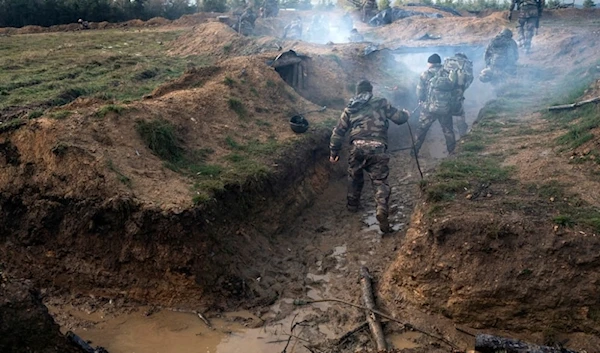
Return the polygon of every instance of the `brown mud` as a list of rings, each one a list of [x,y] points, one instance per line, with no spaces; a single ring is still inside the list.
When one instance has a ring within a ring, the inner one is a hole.
[[[128,104],[124,115],[113,113],[98,120],[99,103],[75,101],[77,112],[67,121],[57,121],[43,117],[1,135],[1,199],[0,252],[3,268],[14,276],[32,279],[36,287],[45,288],[45,301],[63,330],[70,329],[112,352],[150,352],[159,347],[182,353],[193,347],[212,352],[281,352],[291,333],[304,339],[291,341],[296,352],[308,352],[311,344],[335,353],[373,349],[367,332],[358,333],[345,343],[335,340],[365,321],[362,310],[327,302],[299,308],[293,300],[336,298],[356,303],[360,295],[358,268],[367,265],[375,279],[380,308],[402,321],[449,341],[462,350],[471,348],[473,338],[456,330],[457,324],[474,333],[478,330],[538,341],[569,339],[569,347],[594,351],[597,347],[597,237],[580,228],[554,230],[550,219],[533,203],[524,209],[508,209],[501,193],[514,185],[493,185],[493,197],[472,201],[462,198],[447,206],[443,218],[429,218],[419,190],[419,173],[408,151],[393,152],[390,177],[393,234],[382,236],[377,228],[372,191],[367,185],[359,215],[345,211],[344,162],[334,166],[327,163],[329,130],[318,124],[338,116],[339,110],[309,116],[314,126],[305,137],[294,136],[287,123],[290,113],[321,106],[340,107],[351,94],[349,84],[367,75],[377,83],[376,90],[400,105],[409,106],[415,99],[407,88],[414,84],[414,73],[408,74],[408,64],[399,64],[394,75],[406,78],[396,90],[379,67],[391,63],[387,54],[360,60],[363,45],[322,46],[242,37],[217,22],[196,25],[173,46],[172,56],[212,50],[221,63],[210,68],[192,68],[177,80],[158,88],[144,100]],[[165,117],[182,132],[184,145],[192,151],[209,146],[215,150],[208,161],[217,164],[232,151],[223,140],[227,136],[242,140],[253,136],[264,142],[275,135],[283,150],[264,160],[274,168],[265,176],[233,183],[212,195],[213,203],[192,205],[193,180],[164,167],[164,162],[147,149],[135,132],[136,120]],[[595,31],[556,26],[553,32],[542,32],[534,41],[534,52],[521,61],[526,68],[542,63],[557,70],[586,65],[597,56]],[[506,162],[517,167],[520,182],[537,183],[557,175],[578,180],[586,189],[598,190],[597,185],[540,141],[553,136],[516,137],[494,148],[504,149],[527,145]],[[482,44],[508,23],[498,13],[482,18],[445,18],[435,25],[460,39],[443,38],[443,44]],[[310,89],[293,91],[267,63],[280,51],[272,43],[309,55]],[[451,352],[450,346],[389,321],[384,323],[390,345],[405,352]],[[391,24],[389,43],[397,44],[435,26],[431,19],[410,19]],[[433,130],[421,161],[426,176],[445,155],[440,135]],[[229,96],[242,99],[252,120],[242,125],[227,103]],[[390,131],[397,146],[408,146],[406,125]],[[472,123],[484,101],[469,102],[467,120]],[[216,330],[208,330],[193,311],[204,313]],[[518,118],[544,126],[538,116],[528,113]],[[476,98],[494,97],[477,83]],[[269,122],[269,130],[259,127],[258,120]],[[131,185],[122,182],[121,175],[132,179]],[[219,40],[215,43],[208,35],[212,30]],[[232,49],[214,48],[217,42]],[[543,47],[553,48],[554,58]],[[371,30],[375,36],[386,28]]]

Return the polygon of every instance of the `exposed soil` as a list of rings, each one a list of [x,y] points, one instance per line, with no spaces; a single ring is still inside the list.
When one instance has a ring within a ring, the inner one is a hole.
[[[367,266],[374,277],[381,307],[398,319],[451,342],[458,350],[472,349],[472,337],[455,330],[457,324],[472,332],[492,332],[548,344],[568,343],[570,349],[598,351],[598,237],[586,227],[554,227],[552,201],[540,199],[527,185],[569,180],[571,191],[598,207],[597,183],[582,164],[568,164],[571,155],[546,145],[561,132],[551,131],[537,113],[525,112],[517,118],[535,132],[528,135],[515,133],[490,147],[488,153],[511,151],[506,163],[517,170],[510,181],[489,186],[486,196],[474,199],[462,194],[433,216],[420,194],[418,171],[407,151],[394,152],[391,164],[393,234],[382,237],[375,222],[372,190],[366,186],[362,209],[358,215],[345,211],[344,162],[334,165],[327,163],[329,130],[324,123],[337,117],[346,99],[351,96],[351,83],[366,77],[376,82],[376,91],[400,106],[412,107],[415,73],[384,50],[364,57],[365,44],[316,45],[302,42],[282,42],[274,37],[244,38],[219,22],[188,17],[176,25],[196,25],[173,44],[171,55],[210,53],[220,61],[216,66],[189,69],[181,78],[161,86],[143,100],[124,105],[124,112],[110,112],[101,118],[102,103],[79,99],[69,106],[75,113],[64,121],[42,117],[0,134],[0,215],[0,253],[7,271],[16,277],[29,279],[47,293],[46,301],[62,328],[94,332],[94,340],[103,345],[101,329],[115,342],[124,334],[115,328],[132,319],[139,328],[143,314],[166,322],[164,332],[187,332],[181,339],[191,345],[199,328],[167,313],[169,309],[200,311],[218,323],[218,333],[236,340],[225,332],[249,329],[241,342],[220,351],[248,348],[243,341],[260,342],[260,327],[270,339],[288,338],[293,322],[308,321],[299,335],[322,350],[348,352],[374,349],[365,331],[342,343],[334,340],[365,321],[363,311],[338,304],[325,303],[298,309],[292,300],[335,298],[357,303],[359,295],[358,268]],[[144,145],[136,130],[136,121],[165,118],[175,126],[186,150],[213,149],[206,162],[231,167],[232,146],[226,139],[265,142],[274,139],[280,144],[277,153],[256,158],[271,168],[264,176],[233,182],[211,194],[211,202],[193,205],[195,177],[172,171]],[[522,58],[522,67],[534,73],[538,65],[563,72],[597,60],[597,23],[575,30],[549,21],[579,19],[579,12],[549,12],[530,56]],[[405,42],[426,33],[443,33],[443,44],[484,44],[507,24],[501,13],[480,18],[408,19],[370,31],[366,35],[386,37],[384,44],[391,48],[429,43]],[[308,57],[308,85],[295,91],[267,63],[288,48]],[[404,352],[450,352],[449,345],[387,321],[385,327],[392,345]],[[434,129],[420,163],[426,175],[433,173],[444,144]],[[289,115],[327,105],[327,112],[307,115],[313,128],[299,136],[289,130]],[[405,125],[391,130],[395,148],[410,145]],[[472,123],[484,101],[469,102],[467,120]],[[231,97],[242,102],[247,115],[241,116],[231,109]],[[478,82],[472,89],[480,98],[494,95]],[[116,353],[132,349],[131,342],[111,347]],[[281,352],[286,342],[275,342],[272,351]],[[554,87],[560,82],[558,77],[543,82]],[[596,149],[597,139],[580,148]],[[250,311],[226,314],[241,307]],[[254,351],[268,352],[264,345]],[[296,352],[308,352],[298,345]]]

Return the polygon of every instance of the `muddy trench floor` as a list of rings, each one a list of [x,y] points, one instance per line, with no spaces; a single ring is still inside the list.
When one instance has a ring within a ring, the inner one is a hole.
[[[394,152],[391,160],[389,181],[392,191],[390,202],[390,219],[395,233],[382,235],[375,217],[375,205],[372,188],[367,178],[361,201],[361,208],[358,213],[349,213],[346,208],[346,178],[331,182],[327,188],[309,208],[289,226],[288,231],[275,238],[271,252],[288,256],[276,256],[256,271],[261,274],[254,281],[271,281],[280,297],[269,307],[260,307],[237,313],[229,313],[210,310],[204,313],[209,319],[219,321],[224,334],[236,330],[229,326],[233,323],[242,323],[237,329],[260,328],[264,331],[266,346],[259,348],[263,352],[279,352],[285,346],[292,323],[304,321],[301,330],[295,329],[307,343],[326,346],[327,340],[339,337],[364,322],[364,313],[357,309],[338,304],[322,303],[300,308],[293,304],[294,299],[317,299],[335,298],[358,303],[361,295],[359,269],[362,265],[368,267],[376,283],[387,265],[393,261],[408,226],[415,202],[419,197],[418,183],[420,178],[414,159],[410,157],[408,151]],[[93,343],[104,346],[112,353],[124,352],[123,345],[119,346],[118,333],[106,329],[111,326],[127,326],[127,320],[132,317],[147,318],[154,316],[161,322],[168,319],[158,318],[157,313],[164,311],[190,313],[190,309],[148,307],[141,304],[103,298],[61,296],[47,298],[46,303],[64,331],[72,330]],[[195,315],[187,315],[199,325],[198,330],[202,331],[202,324]],[[366,338],[353,343],[370,345]],[[387,329],[391,331],[400,329],[390,324]],[[428,168],[427,161],[421,167]],[[150,330],[161,330],[155,327]]]

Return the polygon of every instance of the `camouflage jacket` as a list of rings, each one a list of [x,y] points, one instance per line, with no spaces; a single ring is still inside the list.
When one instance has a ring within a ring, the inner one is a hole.
[[[434,77],[437,72],[442,69],[442,64],[434,64],[420,75],[419,82],[417,86],[417,95],[419,102],[426,102],[428,97],[427,96],[429,88],[429,84],[430,80]]]
[[[541,16],[541,13],[544,6],[544,0],[512,0],[511,5],[509,10],[511,11],[515,8],[519,8],[519,18],[529,18]]]
[[[302,36],[302,23],[299,21],[294,21],[284,27],[284,31],[283,38],[300,39]]]
[[[330,150],[336,152],[341,149],[345,134],[350,130],[350,143],[356,140],[378,141],[387,145],[387,131],[389,127],[389,120],[399,125],[408,121],[409,116],[403,111],[392,107],[385,98],[373,97],[371,93],[361,93],[352,99],[343,112],[336,127],[334,127],[330,141]]]
[[[511,38],[505,37],[497,35],[490,43],[487,47],[485,53],[485,61],[487,66],[492,67],[502,67],[515,65],[519,58],[518,47],[515,41]]]

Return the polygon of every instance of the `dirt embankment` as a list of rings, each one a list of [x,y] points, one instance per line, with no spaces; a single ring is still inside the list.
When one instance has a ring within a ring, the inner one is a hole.
[[[318,127],[326,120],[336,119],[340,113],[332,110],[308,115],[312,128],[306,135],[296,135],[290,130],[288,120],[292,114],[318,107],[298,95],[316,88],[322,93],[320,104],[339,107],[350,95],[351,84],[369,72],[369,77],[393,80],[394,76],[379,66],[388,57],[360,57],[358,48],[350,46],[339,56],[318,55],[310,59],[306,91],[291,89],[266,62],[277,56],[272,54],[228,59],[216,66],[190,69],[180,78],[158,88],[143,101],[126,104],[103,105],[97,100],[79,100],[53,111],[14,130],[3,131],[0,142],[1,166],[2,217],[7,220],[0,227],[2,257],[12,259],[7,269],[19,277],[35,279],[36,285],[109,297],[125,297],[151,303],[197,305],[209,302],[224,305],[230,297],[252,301],[271,300],[276,291],[248,282],[254,275],[251,264],[267,262],[270,255],[259,250],[268,247],[268,238],[278,232],[306,207],[338,171],[327,164],[329,128]],[[199,184],[220,183],[219,178],[199,181],[194,175],[176,172],[150,151],[138,133],[139,123],[164,119],[171,124],[186,151],[207,151],[202,162],[226,171],[238,168],[239,176],[216,188],[208,201],[196,207],[192,202]],[[248,169],[258,164],[243,164],[245,158],[252,159],[269,172],[254,175]],[[253,151],[277,143],[277,149],[267,155],[252,155]],[[71,112],[67,118],[55,120],[53,113],[64,110]],[[332,72],[326,76],[317,74],[330,68]],[[355,67],[351,72],[343,73],[350,65]],[[335,76],[336,85],[327,85]],[[348,78],[341,83],[338,75]]]
[[[25,281],[16,281],[7,278],[5,274],[0,272],[0,351],[5,352],[74,353],[82,353],[83,351],[71,344],[59,331],[59,327],[54,321],[41,301],[39,292],[33,289],[32,283]]]
[[[223,23],[210,22],[199,25],[172,43],[170,53],[174,55],[208,55],[218,60],[234,57],[252,55],[269,64],[280,54],[291,50],[304,57],[304,85],[295,89],[301,96],[316,104],[341,109],[345,105],[345,101],[352,96],[356,82],[366,78],[374,82],[375,88],[399,106],[412,106],[416,98],[414,93],[415,75],[396,61],[390,53],[378,52],[365,56],[365,49],[369,43],[320,45],[299,41],[285,41],[272,37],[251,38],[240,35]]]
[[[384,299],[397,311],[414,306],[450,318],[453,322],[550,345],[567,343],[569,349],[597,351],[600,344],[596,334],[600,329],[598,314],[600,303],[596,294],[600,279],[598,274],[600,241],[596,219],[600,199],[594,151],[597,147],[599,133],[596,125],[578,122],[597,113],[583,112],[572,111],[574,124],[585,124],[579,130],[552,121],[561,117],[546,116],[532,111],[547,108],[542,105],[556,100],[555,96],[544,96],[548,91],[565,95],[582,87],[563,84],[563,80],[584,82],[591,75],[599,75],[596,65],[585,71],[591,62],[597,62],[596,38],[584,29],[571,34],[582,40],[570,46],[563,45],[566,31],[558,29],[554,38],[549,33],[551,28],[546,27],[543,35],[534,39],[534,53],[521,58],[520,78],[512,83],[493,105],[507,102],[506,111],[494,108],[474,131],[481,134],[475,140],[466,139],[464,149],[444,164],[443,184],[457,192],[451,199],[429,200],[417,207],[397,258],[386,272],[382,288]],[[478,167],[469,170],[461,156],[470,153],[479,157],[483,165],[485,159],[501,156],[502,162],[497,168],[508,167],[512,172],[507,180],[488,182],[477,178]],[[574,149],[558,141],[572,130],[576,137],[590,132],[594,138]],[[471,173],[470,182],[460,187],[450,185],[460,173]],[[561,49],[566,51],[560,55],[577,57],[577,61],[557,61],[555,56]],[[584,96],[592,96],[596,90],[597,81]],[[552,73],[569,72],[566,78]],[[524,102],[530,102],[522,109],[516,108]],[[473,141],[482,145],[473,150]]]

